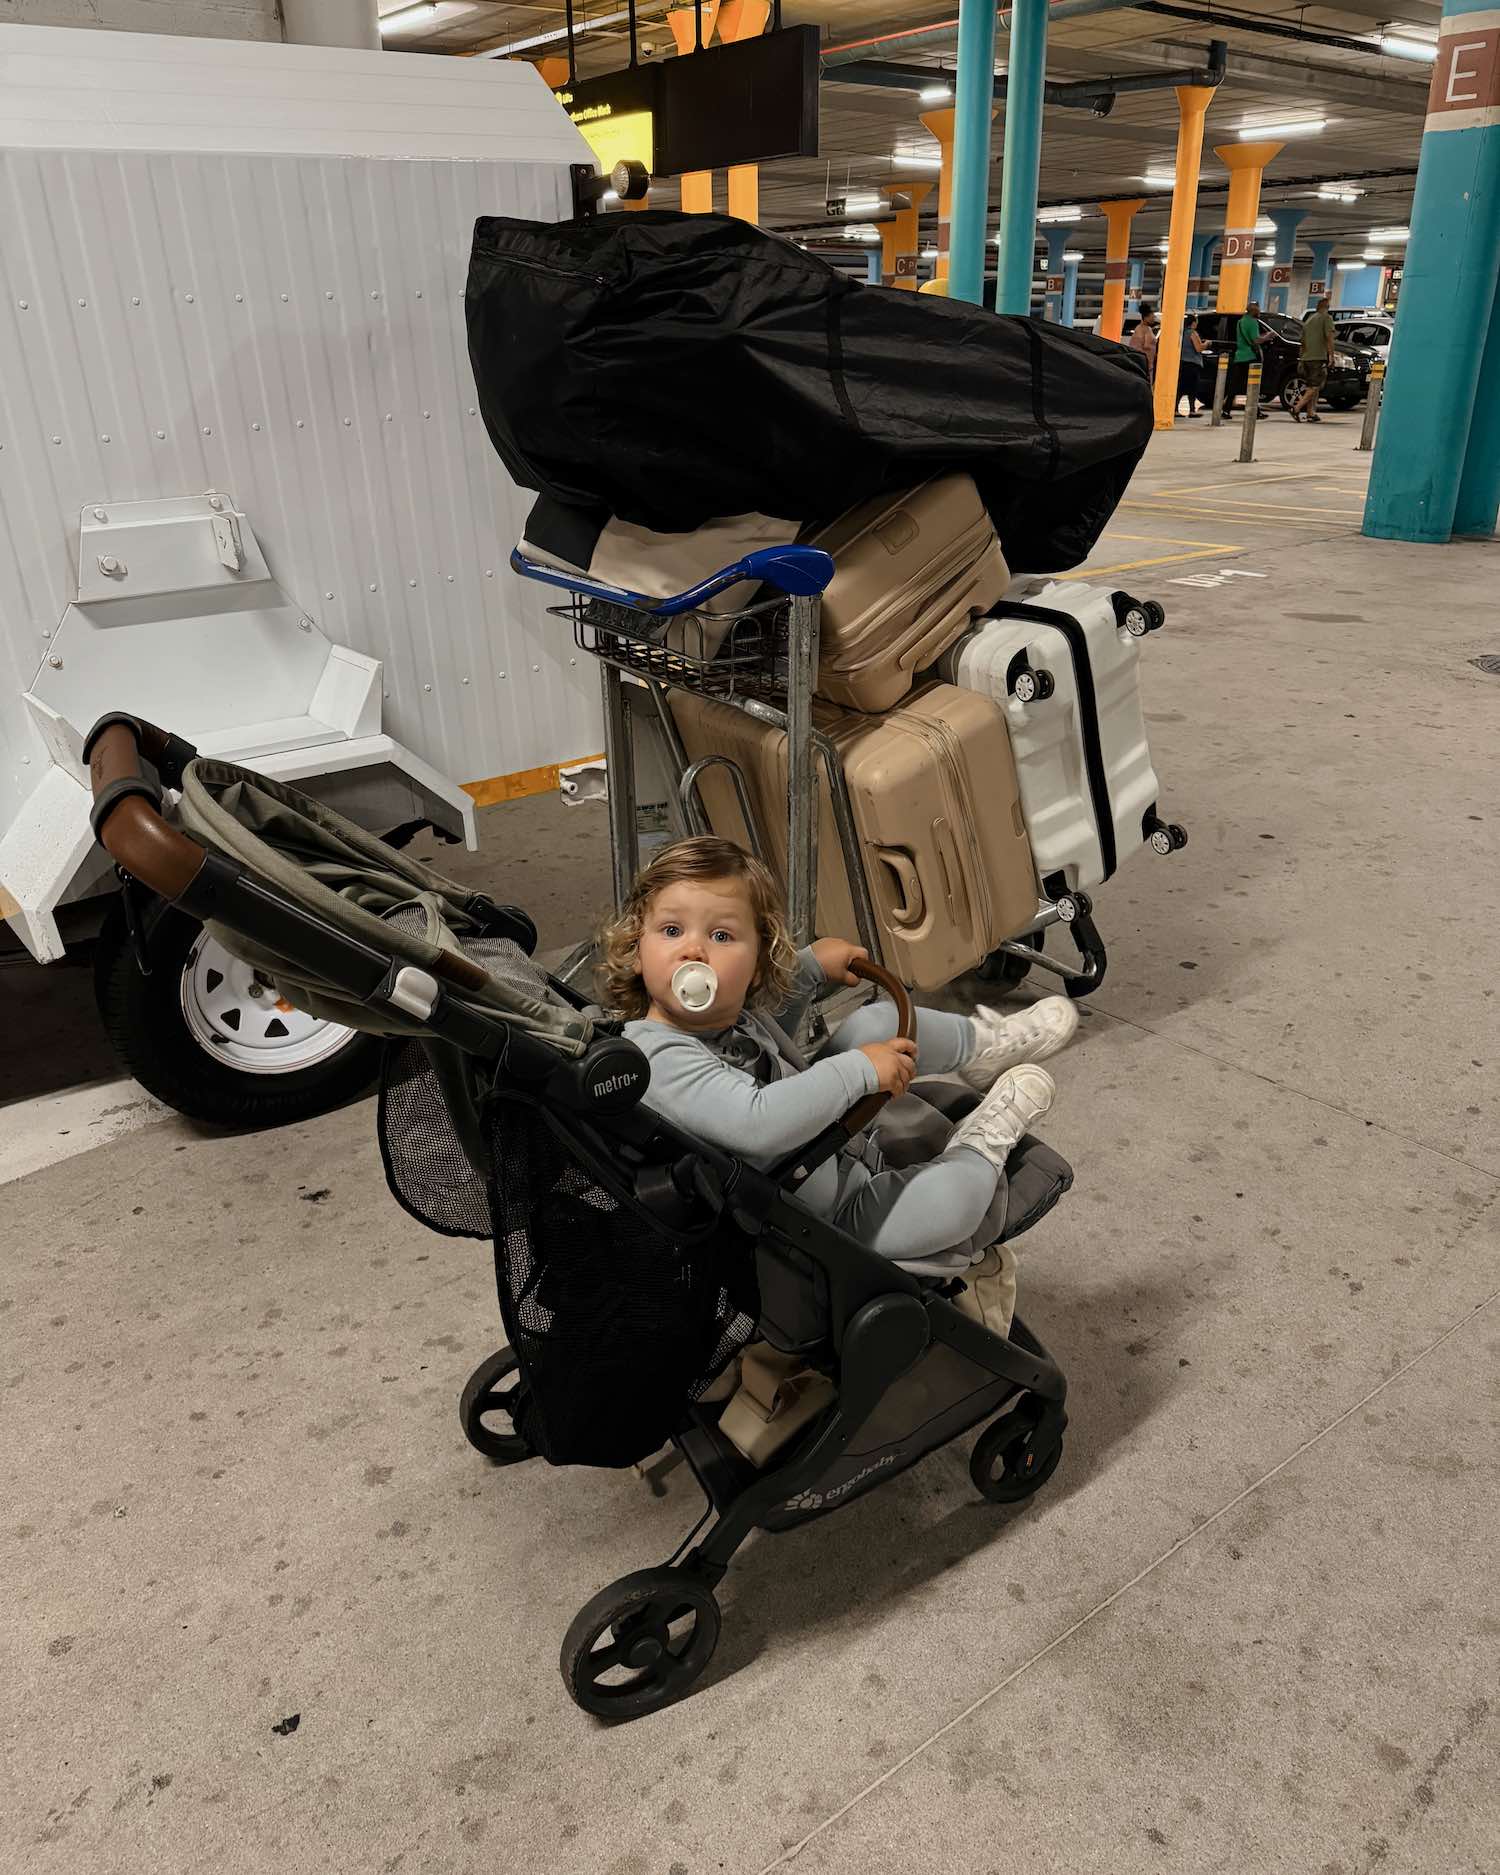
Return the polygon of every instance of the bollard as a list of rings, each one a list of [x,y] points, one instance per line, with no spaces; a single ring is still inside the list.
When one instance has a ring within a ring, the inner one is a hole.
[[[1259,408],[1262,366],[1257,362],[1250,365],[1247,372],[1246,399],[1238,461],[1243,464],[1253,461],[1254,437]]]
[[[1228,353],[1224,352],[1218,357],[1211,407],[1211,427],[1220,427],[1223,421],[1225,395],[1229,360]]]
[[[1383,383],[1386,371],[1385,361],[1377,361],[1371,368],[1368,385],[1366,406],[1360,439],[1356,450],[1367,452],[1372,449],[1378,424],[1379,412],[1383,396]]]

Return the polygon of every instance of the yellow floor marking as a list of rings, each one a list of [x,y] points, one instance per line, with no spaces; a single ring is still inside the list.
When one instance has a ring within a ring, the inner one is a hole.
[[[1330,519],[1311,516],[1302,520],[1293,515],[1259,515],[1231,510],[1180,505],[1153,510],[1164,518],[1185,519],[1193,522],[1212,521],[1218,529],[1227,524],[1266,528],[1286,528],[1327,531],[1331,526]],[[1354,517],[1344,516],[1343,520],[1351,523]]]
[[[1200,498],[1194,505],[1208,513],[1223,512],[1232,516],[1243,510],[1249,510],[1257,514],[1344,514],[1346,509],[1317,507],[1304,504],[1259,503],[1246,499],[1227,501]],[[1120,503],[1120,507],[1169,512],[1165,504],[1156,500],[1129,498]],[[1182,506],[1186,498],[1177,498],[1176,507]]]
[[[1263,476],[1235,478],[1225,482],[1165,486],[1158,490],[1143,490],[1137,492],[1169,494],[1195,494],[1217,488],[1252,489],[1281,482],[1297,480],[1312,480],[1338,471],[1323,467]]]
[[[1058,580],[1093,579],[1103,575],[1207,557],[1235,557],[1248,550],[1242,545],[1206,547],[1191,551],[1162,556],[1144,558],[1101,566],[1088,565],[1073,572],[1058,575]]]
[[[1220,543],[1211,543],[1196,539],[1155,535],[1142,535],[1126,532],[1109,525],[1105,537],[1107,541],[1124,540],[1152,544],[1169,544],[1216,549]]]

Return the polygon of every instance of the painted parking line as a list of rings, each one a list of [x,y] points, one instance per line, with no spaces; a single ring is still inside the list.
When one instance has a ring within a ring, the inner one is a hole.
[[[150,1126],[169,1122],[183,1140],[194,1136],[188,1122],[152,1097],[134,1080],[124,1079],[28,1099],[0,1108],[0,1186]]]
[[[1060,580],[1085,580],[1126,571],[1212,557],[1231,557],[1247,551],[1243,544],[1206,546],[1191,550],[1097,566],[1091,565],[1055,576]]]

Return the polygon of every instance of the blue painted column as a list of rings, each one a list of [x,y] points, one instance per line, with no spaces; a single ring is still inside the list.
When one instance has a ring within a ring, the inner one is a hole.
[[[1081,254],[1064,257],[1064,276],[1065,282],[1061,310],[1061,324],[1071,327],[1075,322],[1077,291]]]
[[[1265,310],[1269,275],[1269,262],[1259,261],[1255,264],[1249,297],[1254,300]]]
[[[1332,297],[1334,285],[1331,256],[1337,243],[1331,239],[1314,239],[1309,242],[1313,257],[1308,296],[1308,309],[1312,307],[1318,297],[1325,293]]]
[[[1378,301],[1383,268],[1377,263],[1335,274],[1339,284],[1339,304],[1351,307],[1374,307]]]
[[[1001,313],[1024,314],[1030,312],[1034,242],[1043,113],[1048,0],[1014,0],[1007,76],[1000,245],[996,308]]]
[[[949,297],[982,305],[983,295],[994,81],[996,8],[993,0],[960,0],[958,53],[955,86],[954,172],[950,224]]]
[[[1188,299],[1188,310],[1201,310],[1212,306],[1210,275],[1213,254],[1219,239],[1218,230],[1209,230],[1195,235],[1192,248],[1190,289]]]
[[[874,285],[881,285],[883,278],[883,259],[881,249],[872,248],[867,251],[867,283]]]
[[[1144,276],[1144,257],[1133,257],[1129,263],[1126,310],[1127,316],[1139,317],[1139,303]]]
[[[1273,263],[1274,268],[1287,270],[1285,282],[1270,284],[1270,309],[1286,314],[1290,309],[1290,276],[1295,254],[1297,231],[1310,211],[1300,208],[1274,207],[1264,211],[1276,227]]]
[[[1069,240],[1076,237],[1076,229],[1069,227],[1048,226],[1040,230],[1046,246],[1046,288],[1043,304],[1043,317],[1052,322],[1063,322],[1066,284],[1063,258]]]
[[[1491,0],[1445,0],[1424,128],[1396,328],[1364,519],[1366,535],[1423,542],[1447,541],[1462,515],[1466,531],[1489,532],[1496,518],[1500,412],[1493,401],[1500,372],[1494,327],[1500,271],[1500,22]],[[1484,407],[1477,400],[1482,375],[1489,401]]]

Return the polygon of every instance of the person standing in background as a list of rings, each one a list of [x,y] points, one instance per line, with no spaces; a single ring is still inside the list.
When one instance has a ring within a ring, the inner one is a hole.
[[[1128,342],[1130,348],[1142,353],[1147,358],[1149,374],[1154,382],[1158,342],[1157,329],[1157,315],[1151,302],[1142,300],[1140,308],[1140,318]]]
[[[1305,387],[1291,411],[1294,421],[1300,422],[1305,414],[1309,422],[1320,422],[1316,407],[1319,393],[1326,381],[1334,350],[1335,334],[1327,295],[1317,299],[1315,311],[1304,320],[1300,348],[1298,375]]]
[[[1190,418],[1200,417],[1205,401],[1204,395],[1205,385],[1203,355],[1206,349],[1197,329],[1196,314],[1188,313],[1184,319],[1181,336],[1181,362],[1179,372],[1179,408],[1183,394],[1188,398]]]
[[[1251,300],[1235,329],[1235,350],[1228,374],[1225,404],[1225,415],[1233,411],[1236,397],[1246,392],[1249,365],[1262,359],[1263,351],[1260,333],[1260,309],[1258,301]]]

